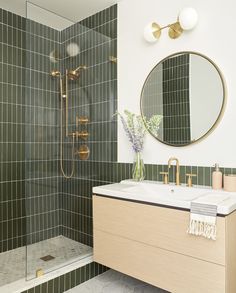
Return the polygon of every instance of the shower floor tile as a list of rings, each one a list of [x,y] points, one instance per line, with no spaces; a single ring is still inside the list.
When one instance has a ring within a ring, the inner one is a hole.
[[[70,239],[63,236],[60,236],[53,238],[30,245],[27,248],[27,267],[26,266],[26,247],[19,248],[6,252],[0,254],[0,287],[23,278],[25,278],[25,272],[27,268],[27,278],[27,279],[31,279],[35,277],[36,273],[36,270],[41,269],[46,273],[58,268],[79,260],[91,255],[92,253],[92,248],[88,246],[75,241]],[[45,261],[40,258],[44,257],[49,255],[55,258],[48,261]]]

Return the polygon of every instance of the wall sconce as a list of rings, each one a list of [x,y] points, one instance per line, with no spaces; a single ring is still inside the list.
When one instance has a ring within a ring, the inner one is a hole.
[[[151,42],[155,42],[160,38],[162,30],[167,28],[169,29],[168,33],[170,38],[175,39],[179,37],[183,32],[185,30],[191,30],[197,25],[198,19],[198,15],[195,9],[191,8],[184,8],[184,9],[180,11],[177,22],[170,24],[166,26],[162,27],[158,24],[154,22],[147,25],[144,30],[144,37],[146,41]]]

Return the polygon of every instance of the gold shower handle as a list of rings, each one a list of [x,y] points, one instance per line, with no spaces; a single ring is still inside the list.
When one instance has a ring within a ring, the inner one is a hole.
[[[89,147],[86,145],[81,145],[77,151],[76,151],[75,155],[78,155],[81,160],[87,160],[89,158],[90,152]]]
[[[78,129],[79,125],[80,124],[84,124],[85,125],[89,122],[89,118],[85,116],[76,116],[76,129]]]
[[[76,137],[77,140],[78,138],[81,139],[86,140],[88,138],[89,134],[87,131],[74,131],[76,132],[72,132],[67,135],[70,137]]]
[[[76,134],[76,138],[79,139],[87,140],[89,135],[88,131],[77,131],[75,132]]]

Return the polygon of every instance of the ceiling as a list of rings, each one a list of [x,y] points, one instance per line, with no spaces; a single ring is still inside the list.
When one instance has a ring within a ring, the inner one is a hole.
[[[37,15],[33,11],[32,6],[34,5],[30,5],[30,2],[48,10],[61,16],[64,18],[73,22],[77,22],[106,8],[122,0],[61,0],[33,0],[28,3],[28,14],[32,19],[32,15]],[[26,16],[26,0],[0,0],[0,7],[6,10],[10,11],[14,13],[22,16]],[[44,15],[42,18],[50,20],[50,17]],[[42,23],[47,24],[43,20]],[[40,21],[37,18],[36,21]],[[66,25],[66,19],[65,21],[65,27]],[[47,25],[51,25],[48,22]],[[63,28],[57,27],[59,29]]]

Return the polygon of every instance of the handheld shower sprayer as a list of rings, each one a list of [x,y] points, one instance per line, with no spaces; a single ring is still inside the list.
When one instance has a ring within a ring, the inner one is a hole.
[[[69,97],[68,92],[68,79],[75,81],[79,79],[81,70],[84,70],[88,68],[84,65],[82,65],[73,70],[66,70],[65,76],[62,76],[61,72],[57,70],[53,70],[50,72],[50,76],[56,78],[54,77],[60,78],[60,86],[61,106],[60,113],[61,111],[60,140],[60,163],[61,171],[64,177],[68,179],[72,178],[73,174],[74,174],[75,162],[74,157],[75,153],[74,149],[75,145],[75,136],[73,132],[72,139],[72,166],[71,173],[68,175],[65,173],[63,163],[63,140],[64,136],[63,131],[63,120],[65,120],[65,136],[67,137],[69,136],[68,129],[68,101]],[[64,107],[64,103],[65,105],[65,118],[63,117]]]

